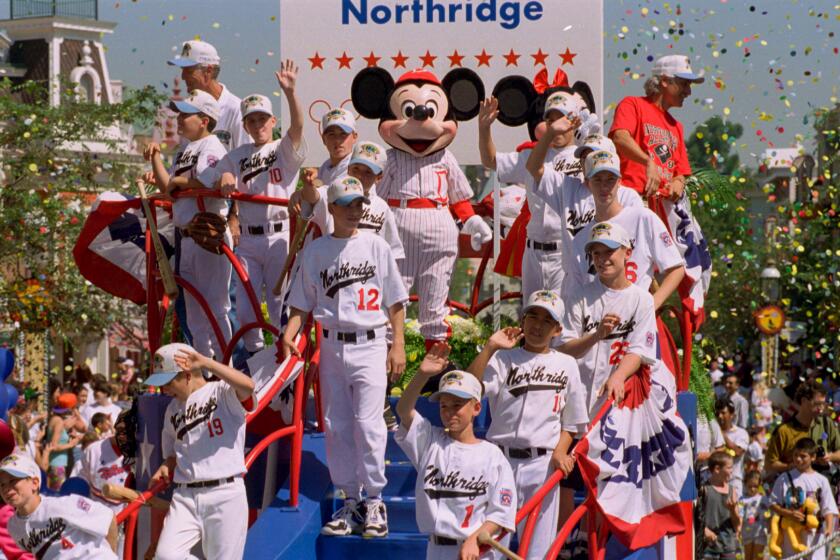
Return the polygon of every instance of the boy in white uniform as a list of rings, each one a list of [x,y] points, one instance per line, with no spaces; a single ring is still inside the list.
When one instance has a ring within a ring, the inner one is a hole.
[[[440,416],[445,428],[434,426],[414,409],[417,400],[423,387],[431,377],[442,372],[447,367],[449,348],[445,343],[438,342],[430,349],[396,406],[401,423],[395,439],[418,471],[415,494],[417,523],[420,531],[429,535],[426,560],[478,559],[479,555],[478,535],[483,531],[491,535],[503,529],[510,532],[514,530],[517,501],[516,487],[510,465],[497,445],[474,437],[473,419],[480,414],[483,388],[478,378],[466,372],[455,370],[442,375],[438,390],[429,400],[440,402]],[[479,556],[483,559],[500,558],[499,554],[492,550]],[[511,535],[506,535],[501,542],[507,546]]]
[[[356,118],[351,112],[341,108],[329,110],[321,119],[321,137],[329,155],[328,159],[319,167],[317,177],[323,185],[328,185],[347,174],[349,164],[358,135],[356,128]]]
[[[247,532],[248,506],[243,477],[246,472],[244,461],[245,425],[246,413],[255,409],[254,382],[247,375],[204,356],[185,344],[173,342],[158,349],[154,357],[154,373],[145,381],[146,386],[161,387],[163,393],[173,397],[166,410],[162,439],[163,462],[151,479],[152,486],[162,479],[172,480],[176,486],[157,546],[156,559],[161,560],[183,560],[194,545],[200,540],[205,559],[238,559],[242,557]],[[201,370],[217,377],[220,381],[206,382]]]
[[[39,495],[41,471],[32,459],[24,454],[12,454],[0,461],[0,492],[4,501],[15,509],[15,514],[9,518],[7,528],[10,535],[21,549],[29,552],[36,558],[46,560],[79,559],[104,560],[116,560],[117,528],[112,511],[104,506],[79,495],[48,497]]]
[[[209,321],[197,300],[184,289],[186,316],[194,347],[204,355],[222,358],[224,345],[231,339],[232,330],[228,317],[231,307],[229,288],[232,266],[225,254],[215,254],[200,247],[188,236],[186,228],[196,213],[202,211],[211,212],[226,217],[228,213],[227,202],[220,198],[185,198],[175,198],[173,205],[173,222],[181,234],[176,257],[176,273],[203,295],[219,327],[224,340],[218,341]],[[152,163],[154,180],[161,192],[168,195],[184,190],[205,187],[197,178],[208,169],[214,168],[228,153],[217,136],[212,134],[220,117],[220,108],[211,94],[195,89],[186,100],[172,101],[170,108],[178,112],[178,133],[190,142],[179,150],[170,169],[165,169],[158,144],[152,142],[144,151],[145,158]],[[228,230],[224,241],[231,246],[232,238]]]
[[[231,152],[213,169],[202,174],[198,179],[208,187],[218,182],[223,194],[242,193],[288,199],[296,187],[299,169],[306,155],[306,145],[303,136],[303,110],[295,92],[298,69],[293,62],[285,60],[276,76],[290,109],[290,125],[282,139],[272,141],[272,133],[277,119],[273,116],[271,101],[265,96],[254,94],[245,98],[242,103],[243,124],[255,143],[242,146]],[[259,300],[264,293],[271,323],[279,328],[281,321],[283,296],[274,294],[273,289],[281,273],[288,253],[289,237],[288,208],[278,205],[239,201],[240,238],[237,254],[249,278]],[[237,319],[242,327],[257,320],[243,282],[236,282]],[[251,328],[244,333],[243,340],[247,350],[253,354],[264,347],[260,329]]]
[[[812,465],[817,457],[818,445],[810,438],[802,438],[794,445],[793,460],[794,468],[778,476],[773,487],[771,509],[778,515],[802,522],[804,516],[801,509],[805,499],[810,497],[816,500],[820,508],[818,518],[821,518],[821,526],[814,530],[808,530],[804,545],[810,548],[834,534],[838,515],[837,503],[833,494],[836,490],[831,485],[826,477],[815,471]],[[797,553],[790,545],[789,539],[785,539],[781,557],[787,557]],[[825,548],[822,547],[807,557],[813,560],[825,560]]]
[[[527,301],[530,294],[537,290],[548,289],[559,292],[564,274],[562,241],[564,226],[563,215],[551,208],[533,189],[527,188],[527,199],[531,216],[527,226],[527,240],[522,263],[522,300]],[[500,183],[528,185],[531,179],[526,165],[532,150],[497,153],[491,134],[491,126],[498,116],[498,100],[492,97],[481,102],[479,117],[479,148],[484,168],[496,170]],[[570,128],[562,134],[553,135],[545,144],[546,148],[542,155],[543,161],[563,175],[576,177],[580,175],[582,170],[579,159],[575,156],[574,129]],[[573,118],[584,106],[576,96],[560,91],[552,94],[545,102],[544,118],[547,130],[554,121],[565,117]]]
[[[657,310],[677,288],[685,276],[685,264],[670,234],[661,220],[655,213],[644,207],[624,207],[618,199],[620,172],[620,163],[616,154],[605,151],[593,151],[585,157],[585,173],[587,185],[593,194],[595,205],[595,221],[620,225],[629,235],[631,250],[628,254],[625,273],[629,280],[644,290],[648,291],[656,273],[663,275],[653,296]],[[596,280],[597,273],[585,248],[595,223],[586,226],[574,242],[574,254],[577,261],[574,274],[578,283],[583,286]]]
[[[587,424],[589,416],[576,361],[570,356],[553,350],[549,347],[552,338],[560,334],[564,312],[562,301],[555,291],[541,290],[532,293],[524,307],[521,328],[508,327],[492,335],[483,350],[470,366],[469,371],[483,380],[492,421],[487,436],[488,441],[497,444],[510,461],[516,483],[519,509],[538,490],[555,470],[562,469],[568,476],[574,468],[574,459],[568,454],[579,425]],[[543,559],[556,536],[559,492],[555,489],[544,500],[528,550],[527,558]],[[524,519],[517,528],[521,535],[525,525]]]
[[[328,189],[327,198],[334,225],[332,234],[317,239],[304,249],[289,295],[290,317],[283,336],[284,355],[299,355],[294,341],[309,311],[323,327],[320,371],[326,436],[327,462],[333,484],[346,495],[345,504],[322,529],[322,535],[345,535],[361,530],[366,537],[384,537],[388,534],[387,516],[381,494],[385,484],[385,454],[387,432],[382,410],[387,384],[386,370],[396,379],[405,368],[403,328],[408,295],[388,244],[380,236],[359,234],[357,229],[367,200],[361,183],[356,178],[346,176],[333,182]],[[390,321],[394,339],[389,351],[386,342],[386,326]],[[366,494],[364,520],[359,510],[363,488]]]
[[[378,234],[387,241],[396,260],[402,259],[405,255],[392,212],[386,201],[376,194],[375,183],[381,179],[386,162],[386,153],[383,147],[373,142],[359,142],[353,148],[353,152],[348,165],[346,174],[359,180],[364,188],[364,195],[370,200],[370,204],[366,205],[359,226],[359,231]],[[303,188],[301,192],[302,203],[301,214],[304,218],[311,218],[325,236],[333,232],[333,221],[329,211],[327,200],[327,185],[317,186],[318,179],[313,170],[307,169],[303,175]]]

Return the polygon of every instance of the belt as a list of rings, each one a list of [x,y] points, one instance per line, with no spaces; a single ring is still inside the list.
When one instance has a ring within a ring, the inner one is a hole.
[[[268,224],[268,226],[242,226],[242,229],[251,235],[263,235],[267,233],[282,232],[284,223],[282,222],[275,222],[277,223]]]
[[[556,242],[546,243],[542,243],[535,241],[530,240],[532,239],[527,239],[527,247],[532,248],[536,250],[549,251],[555,251],[558,249],[558,245]]]
[[[197,482],[189,483],[180,483],[176,485],[180,488],[210,488],[218,486],[222,484],[235,482],[236,477],[232,476],[224,479],[220,479]]]
[[[507,457],[515,459],[528,459],[535,457],[543,456],[549,453],[549,450],[542,448],[510,448],[500,445],[498,446]]]
[[[437,209],[446,205],[448,203],[426,198],[416,198],[414,199],[388,199],[387,202],[389,206],[394,208],[425,209]]]
[[[362,333],[352,332],[340,332],[332,331],[333,335],[337,341],[341,342],[352,343],[362,342],[372,340],[376,338],[376,331],[372,329]],[[325,338],[329,338],[331,330],[323,329],[322,331]]]
[[[455,539],[435,535],[431,535],[430,539],[433,544],[441,546],[454,546],[459,544],[459,541]]]

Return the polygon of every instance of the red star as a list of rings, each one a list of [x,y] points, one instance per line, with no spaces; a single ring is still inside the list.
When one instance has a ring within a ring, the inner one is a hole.
[[[569,64],[574,65],[573,59],[578,54],[570,52],[569,48],[567,47],[564,53],[559,53],[562,59],[561,65]]]
[[[457,50],[454,50],[452,55],[448,55],[447,57],[450,61],[450,67],[462,66],[462,61],[465,55],[460,55]]]
[[[437,57],[430,54],[428,48],[425,55],[420,57],[423,67],[434,67],[434,61]]]
[[[367,67],[375,67],[378,65],[378,61],[383,57],[378,57],[371,51],[368,57],[362,57],[366,62],[367,63]]]
[[[336,58],[339,64],[339,69],[344,68],[350,69],[350,62],[354,59],[348,56],[344,50],[341,56]]]
[[[529,55],[534,58],[534,66],[545,65],[545,61],[549,54],[543,52],[540,47],[537,53]]]
[[[394,68],[401,67],[406,69],[406,62],[409,57],[402,55],[401,49],[396,56],[391,57],[394,62]]]
[[[485,49],[482,49],[482,53],[478,55],[474,55],[478,62],[478,66],[481,67],[482,65],[490,67],[490,59],[494,56],[487,53]]]
[[[518,54],[512,49],[508,53],[502,56],[506,59],[506,66],[518,66],[518,59],[522,56]]]
[[[308,58],[311,64],[311,70],[316,68],[323,69],[323,63],[325,60],[325,58],[320,56],[316,50],[315,56]]]

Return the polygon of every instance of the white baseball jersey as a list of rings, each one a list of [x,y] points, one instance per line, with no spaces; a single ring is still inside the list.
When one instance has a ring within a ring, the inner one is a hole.
[[[733,465],[732,482],[740,492],[742,488],[742,484],[744,472],[744,460],[746,455],[746,451],[749,445],[749,434],[745,429],[733,424],[732,428],[722,432],[730,441],[745,452],[737,457],[733,457]]]
[[[314,318],[322,323],[324,328],[346,331],[374,329],[385,325],[389,320],[388,310],[390,306],[408,301],[408,295],[395,260],[386,241],[379,236],[356,233],[348,238],[337,238],[332,235],[319,238],[304,248],[299,268],[292,285],[288,302],[291,306],[304,311],[312,311]]]
[[[244,129],[241,111],[241,99],[236,96],[229,91],[224,84],[220,84],[222,88],[222,92],[217,100],[220,112],[220,117],[213,132],[228,152],[241,146],[253,142],[248,134]]]
[[[806,498],[810,497],[818,501],[820,515],[824,517],[831,514],[838,516],[838,508],[833,492],[837,490],[832,488],[827,478],[818,472],[802,473],[795,468],[790,471],[790,478],[785,474],[778,476],[775,481],[771,494],[772,502],[786,508],[791,507],[791,499],[794,495],[790,482],[792,478],[794,488],[803,491]],[[825,519],[819,531],[807,531],[803,544],[809,549],[825,537],[821,533],[825,528]],[[797,551],[793,550],[789,539],[783,539],[783,557],[794,555]],[[825,560],[825,548],[820,548],[807,557],[811,560]]]
[[[405,253],[398,232],[393,214],[386,201],[378,196],[373,185],[367,195],[370,200],[370,204],[364,206],[364,211],[358,227],[359,232],[364,233],[368,232],[378,234],[389,244],[392,254],[396,260],[404,259]],[[327,194],[328,186],[318,187],[319,201],[313,206],[304,201],[301,206],[301,215],[305,218],[311,217],[312,221],[318,226],[324,235],[330,234],[335,230],[332,216],[329,212]]]
[[[662,272],[675,267],[684,266],[684,262],[671,236],[661,219],[652,211],[643,207],[622,208],[619,214],[608,221],[622,226],[630,235],[632,252],[625,265],[626,277],[632,282],[647,291],[651,285],[655,272]],[[574,253],[577,260],[576,279],[582,284],[594,282],[597,276],[584,245],[589,240],[591,229],[595,224],[590,222],[574,240]]]
[[[89,426],[94,414],[99,413],[104,413],[108,415],[112,421],[112,425],[116,425],[119,414],[124,410],[121,407],[109,401],[109,404],[102,406],[99,405],[94,402],[93,404],[86,406],[82,416],[85,421]]]
[[[441,427],[433,426],[419,414],[415,414],[409,430],[401,426],[395,439],[418,471],[415,491],[417,524],[422,533],[464,541],[486,521],[491,521],[510,531],[514,531],[517,499],[512,470],[508,461],[496,445],[483,440],[473,444],[466,444],[453,440]]]
[[[124,486],[131,475],[131,469],[124,466],[124,457],[114,443],[112,438],[100,440],[91,444],[83,451],[79,476],[87,481],[90,487],[92,497],[104,505],[108,506],[115,514],[121,511],[125,506],[124,502],[109,499],[102,495],[102,487],[107,483]]]
[[[494,443],[514,448],[540,448],[552,450],[556,447],[562,430],[577,433],[577,425],[588,423],[588,413],[585,390],[581,383],[577,363],[571,356],[552,350],[546,353],[537,354],[520,347],[515,349],[497,351],[489,361],[483,379],[492,420],[486,439]]]
[[[568,271],[575,269],[577,261],[573,243],[583,229],[595,219],[595,205],[593,196],[582,180],[546,167],[541,180],[537,185],[531,176],[526,183],[529,193],[533,192],[537,198],[544,200],[548,208],[560,215],[562,223],[558,236],[563,246],[569,249],[563,251],[563,268]],[[623,207],[643,207],[644,203],[639,195],[632,189],[620,186],[618,190],[618,199]]]
[[[244,463],[245,419],[246,412],[257,408],[256,395],[252,395],[246,402],[240,402],[233,388],[225,381],[209,382],[191,394],[185,403],[173,398],[166,410],[162,435],[162,449],[164,458],[176,456],[175,483],[184,483],[222,479],[242,475],[246,472]]]
[[[116,560],[117,556],[112,550],[106,539],[114,514],[110,509],[87,498],[77,495],[58,497],[41,496],[41,502],[34,512],[28,516],[22,517],[16,514],[9,518],[7,527],[10,534],[20,548],[31,553],[40,560],[76,559],[95,560]]]
[[[306,145],[303,138],[296,151],[291,140],[287,134],[281,139],[270,142],[258,147],[252,143],[244,145],[230,152],[213,168],[208,168],[198,178],[205,186],[212,187],[224,172],[232,173],[237,179],[237,191],[246,194],[262,195],[279,198],[288,198],[294,191],[297,184],[298,172],[306,154]],[[287,207],[277,205],[239,201],[239,218],[242,225],[263,225],[269,222],[278,222],[288,219]]]
[[[586,388],[590,420],[601,401],[597,394],[626,354],[632,353],[640,356],[643,364],[653,364],[657,358],[657,334],[653,298],[649,293],[633,284],[622,290],[613,290],[605,287],[600,281],[596,281],[582,288],[578,299],[566,307],[563,328],[560,338],[562,343],[579,338],[596,330],[602,318],[608,314],[615,314],[620,318],[620,322],[607,337],[594,344],[582,358],[578,359],[581,380]]]
[[[197,179],[206,169],[215,167],[225,156],[227,152],[219,139],[212,134],[198,140],[191,142],[178,151],[169,172],[171,176]],[[198,199],[191,197],[176,198],[173,204],[173,221],[176,227],[182,228],[186,226],[192,218],[199,210]],[[207,198],[203,200],[204,210],[226,216],[228,207],[226,200],[219,198]]]
[[[327,186],[335,180],[347,175],[347,172],[352,154],[347,154],[339,163],[334,166],[330,165],[330,160],[328,159],[319,167],[318,174],[318,178],[323,184]]]
[[[472,198],[473,192],[467,179],[454,156],[447,150],[441,150],[428,156],[418,157],[396,149],[388,149],[387,154],[387,162],[381,182],[377,186],[377,194],[387,201],[391,199],[408,200],[417,198],[432,199],[447,205]]]

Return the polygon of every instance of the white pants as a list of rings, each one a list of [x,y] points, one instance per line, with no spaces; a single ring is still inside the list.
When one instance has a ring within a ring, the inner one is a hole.
[[[521,508],[529,498],[535,494],[553,472],[550,465],[551,453],[530,459],[520,459],[508,458],[513,471],[517,492],[518,501],[517,510]],[[543,559],[548,551],[558,532],[557,528],[559,509],[559,486],[550,493],[543,499],[540,511],[530,542],[527,557],[529,559]],[[521,537],[525,528],[527,518],[517,525],[517,534]]]
[[[180,246],[179,267],[179,275],[193,286],[205,299],[212,314],[219,326],[224,340],[218,340],[203,309],[194,297],[184,290],[187,324],[193,337],[193,347],[201,354],[221,360],[224,353],[224,347],[231,338],[231,327],[228,317],[231,307],[229,292],[232,266],[226,255],[217,255],[203,249],[190,238],[182,238]],[[227,231],[224,241],[230,245],[232,241],[231,235]]]
[[[248,227],[243,224],[237,254],[256,294],[258,302],[264,300],[267,305],[270,323],[279,329],[281,324],[283,294],[274,295],[273,290],[283,268],[288,252],[289,240],[288,231],[276,232],[269,235],[252,235],[245,233]],[[237,318],[241,327],[256,320],[252,306],[242,281],[236,284]],[[247,350],[253,352],[261,349],[264,345],[260,329],[250,329],[242,337]]]
[[[562,265],[562,255],[561,250],[551,251],[536,250],[526,246],[523,256],[522,271],[522,298],[524,303],[532,293],[539,290],[552,290],[560,295],[564,272]]]
[[[210,488],[175,488],[171,502],[157,546],[155,559],[160,560],[182,560],[188,557],[190,549],[200,541],[203,554],[206,560],[241,560],[243,556],[248,526],[248,507],[244,480],[239,476],[233,482]]]
[[[430,540],[427,545],[426,560],[458,560],[461,547],[460,544],[443,546],[434,544]],[[491,549],[480,556],[480,560],[500,560],[504,558],[503,554]],[[509,533],[499,542],[504,546],[509,547],[511,537]]]
[[[387,439],[387,430],[382,410],[387,385],[386,363],[387,347],[383,329],[382,335],[372,340],[356,344],[324,339],[321,345],[320,379],[325,423],[327,462],[333,485],[350,497],[359,498],[361,488],[370,497],[379,496],[386,484],[385,469],[385,454]]]
[[[393,209],[399,235],[405,250],[405,258],[398,261],[398,266],[407,290],[410,292],[413,285],[418,296],[420,332],[426,340],[444,340],[450,336],[450,326],[445,322],[450,310],[447,302],[458,249],[458,230],[447,206],[439,209]]]

